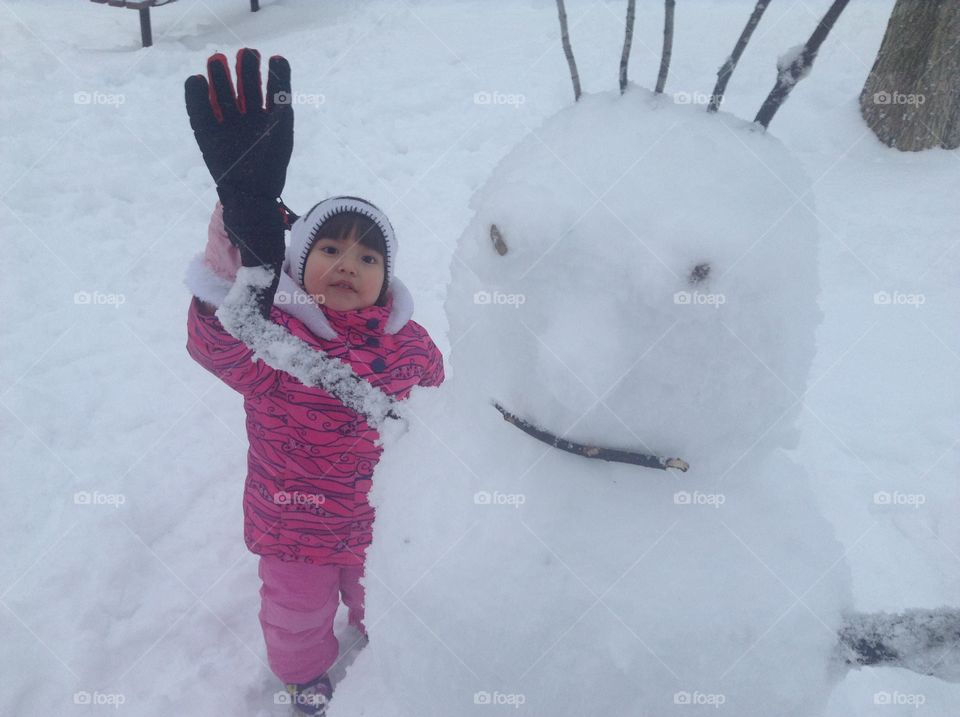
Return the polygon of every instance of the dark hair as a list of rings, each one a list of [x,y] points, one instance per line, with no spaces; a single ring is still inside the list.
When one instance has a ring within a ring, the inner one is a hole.
[[[343,241],[347,240],[355,233],[361,245],[378,252],[387,260],[386,238],[378,225],[366,215],[353,211],[344,211],[335,214],[325,221],[317,228],[311,245],[321,238]],[[375,303],[378,307],[386,303],[388,267],[384,264],[384,277],[380,293]]]

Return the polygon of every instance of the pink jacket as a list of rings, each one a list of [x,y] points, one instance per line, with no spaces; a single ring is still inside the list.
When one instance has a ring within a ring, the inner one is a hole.
[[[323,389],[306,387],[290,375],[251,358],[253,352],[226,332],[216,317],[200,315],[196,298],[189,308],[187,351],[197,362],[243,395],[249,444],[248,467],[244,496],[244,536],[247,547],[254,553],[317,564],[359,566],[364,562],[366,548],[371,543],[374,512],[367,499],[373,473],[383,449],[373,444],[378,435],[362,416],[340,403]],[[391,296],[386,306],[341,312],[322,307],[330,324],[346,341],[328,341],[314,336],[301,321],[273,307],[271,319],[310,344],[350,364],[356,373],[399,400],[407,397],[413,386],[437,386],[444,380],[443,357],[423,327],[411,320],[395,334],[382,333],[392,302]]]

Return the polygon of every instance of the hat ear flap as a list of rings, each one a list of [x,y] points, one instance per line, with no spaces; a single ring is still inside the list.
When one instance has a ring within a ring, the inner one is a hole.
[[[385,277],[383,284],[380,295],[375,303],[378,306],[385,306],[387,302],[389,292],[389,288],[388,283]]]

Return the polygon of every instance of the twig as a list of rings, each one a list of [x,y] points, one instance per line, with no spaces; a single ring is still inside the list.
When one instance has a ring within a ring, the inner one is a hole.
[[[564,51],[570,71],[575,95],[575,101],[578,101],[581,95],[581,87],[577,68],[569,38],[566,13],[564,4],[564,0],[557,0],[557,4],[562,36],[562,42]]]
[[[625,37],[621,58],[619,79],[620,93],[624,94],[627,87],[628,79],[627,69],[632,42],[635,16],[635,0],[629,0],[628,5],[626,18]]]
[[[672,52],[675,0],[665,0],[664,35],[661,62],[655,92],[659,94],[663,92],[669,68]]]
[[[708,112],[714,112],[718,110],[728,82],[754,30],[758,24],[770,1],[771,0],[758,0],[754,9],[736,44],[732,53],[718,71],[718,78],[707,109]]]
[[[625,450],[591,446],[570,441],[563,439],[516,416],[505,409],[494,400],[493,404],[503,416],[504,420],[514,425],[527,434],[549,445],[564,451],[588,458],[594,458],[658,469],[675,468],[685,473],[690,466],[681,458],[667,458]]]
[[[790,93],[794,85],[807,74],[812,66],[820,47],[849,0],[835,0],[800,51],[787,63],[778,63],[778,73],[776,82],[753,121],[767,128],[771,120]]]

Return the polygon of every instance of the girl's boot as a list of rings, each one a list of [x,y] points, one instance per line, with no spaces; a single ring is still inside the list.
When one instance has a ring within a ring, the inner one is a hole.
[[[307,683],[301,684],[286,683],[286,688],[291,697],[292,713],[295,717],[324,717],[329,702],[332,697],[333,690],[329,677],[324,674]]]

